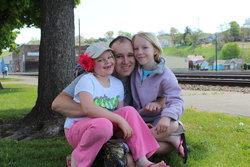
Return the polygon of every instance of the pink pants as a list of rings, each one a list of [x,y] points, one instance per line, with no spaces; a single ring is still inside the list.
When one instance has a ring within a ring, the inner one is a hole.
[[[88,118],[75,122],[72,126],[66,133],[66,137],[69,143],[74,149],[72,153],[78,167],[90,167],[104,143],[106,143],[112,137],[114,133],[117,129],[117,125],[114,125],[112,122],[105,118]],[[128,145],[132,154],[133,158],[135,161],[139,159],[144,156],[148,157],[152,156],[159,147],[158,143],[147,126],[138,113],[133,107],[128,106],[119,109],[113,112],[121,116],[126,120],[133,130],[133,134],[126,142]]]

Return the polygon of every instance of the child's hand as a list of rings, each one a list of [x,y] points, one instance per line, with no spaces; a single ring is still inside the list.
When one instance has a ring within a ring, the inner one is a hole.
[[[159,136],[160,133],[166,133],[166,132],[168,129],[170,125],[171,118],[167,117],[161,117],[161,119],[160,120],[156,126],[155,130]]]
[[[152,102],[148,103],[144,108],[144,111],[151,112],[160,112],[161,110],[161,105],[157,102]]]
[[[132,128],[130,126],[125,119],[121,119],[123,120],[119,121],[118,125],[121,130],[122,130],[123,134],[123,138],[126,139],[127,139],[132,136],[133,132]]]

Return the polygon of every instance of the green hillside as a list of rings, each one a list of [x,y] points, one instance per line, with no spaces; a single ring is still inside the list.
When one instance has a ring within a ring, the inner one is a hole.
[[[182,57],[186,57],[189,55],[200,55],[204,56],[205,60],[209,61],[213,61],[215,56],[215,45],[210,43],[211,44],[204,44],[196,47],[190,46],[185,46],[167,47],[163,48],[164,54],[165,55],[178,56]],[[244,42],[238,42],[239,45],[242,50],[242,54],[245,56],[250,57],[250,43]],[[218,48],[218,59],[220,59],[220,48],[222,48],[222,46],[221,46],[219,47]]]

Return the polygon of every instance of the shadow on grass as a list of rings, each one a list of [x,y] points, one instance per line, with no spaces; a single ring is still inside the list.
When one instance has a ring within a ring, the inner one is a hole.
[[[190,150],[188,154],[188,156],[187,163],[185,164],[183,163],[183,159],[179,156],[177,151],[174,151],[170,153],[161,155],[155,155],[150,158],[151,161],[156,162],[165,161],[167,165],[169,165],[175,167],[193,167],[196,161],[197,162],[202,161],[203,159],[205,160],[208,155],[210,151],[209,150],[212,146],[212,144],[207,141],[196,141],[194,142],[187,140]]]
[[[192,160],[197,161],[199,161],[203,159],[206,159],[207,155],[208,157],[208,152],[210,152],[210,150],[213,146],[212,144],[207,141],[197,141],[194,143],[192,143],[191,148]]]
[[[9,121],[17,120],[22,118],[31,111],[32,108],[23,108],[21,109],[12,109],[4,110],[0,110],[0,124],[2,124],[6,122],[11,122]]]
[[[58,137],[56,138],[50,139],[46,139],[27,141],[6,140],[0,139],[0,166],[3,167],[26,167],[30,166],[41,167],[62,167],[66,166],[65,159],[67,154],[68,154],[72,151],[71,148],[64,137]]]

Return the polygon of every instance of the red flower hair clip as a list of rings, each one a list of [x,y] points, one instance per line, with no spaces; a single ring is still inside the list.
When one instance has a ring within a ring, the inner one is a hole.
[[[82,53],[79,57],[78,62],[84,70],[88,72],[92,72],[94,68],[94,64],[95,64],[93,59],[86,54]]]

